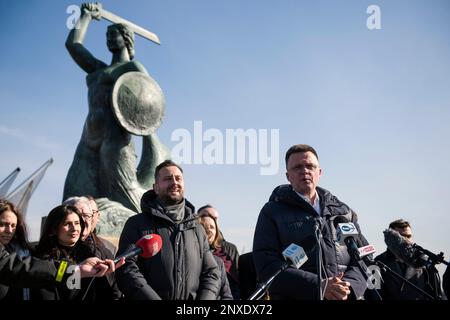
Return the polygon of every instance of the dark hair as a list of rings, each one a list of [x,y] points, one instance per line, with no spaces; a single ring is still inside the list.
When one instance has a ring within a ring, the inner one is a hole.
[[[75,213],[79,218],[80,224],[81,226],[80,237],[75,246],[82,247],[82,242],[81,237],[83,233],[85,226],[84,220],[76,207],[68,205],[59,205],[50,211],[46,218],[40,239],[36,249],[36,254],[40,257],[46,256],[53,259],[57,259],[68,258],[74,262],[79,262],[88,256],[82,255],[79,252],[87,249],[79,250],[74,250],[70,255],[67,250],[58,243],[57,232],[58,228],[64,221],[69,214]]]
[[[319,159],[318,154],[314,148],[306,144],[298,144],[290,147],[286,153],[285,157],[285,161],[286,167],[287,168],[288,161],[290,156],[295,153],[299,153],[312,152],[316,157],[318,161]]]
[[[24,218],[16,206],[11,202],[7,200],[0,199],[0,215],[7,211],[11,211],[16,215],[17,219],[17,223],[14,235],[11,241],[14,241],[24,249],[32,250],[32,248],[28,240],[28,235],[27,228],[25,223]]]
[[[203,206],[198,209],[197,211],[198,215],[202,210],[210,208],[211,208],[215,209],[214,208],[212,205],[208,204],[207,204]]]
[[[214,239],[211,245],[211,247],[215,249],[221,247],[222,242],[223,240],[218,224],[216,219],[208,213],[205,213],[198,216],[199,222],[205,229],[205,233],[206,231],[206,229],[203,224],[202,219],[206,217],[207,217],[211,218],[214,222],[216,229],[216,234]]]
[[[389,228],[394,229],[403,229],[409,227],[411,228],[411,226],[409,222],[403,219],[399,219],[394,221],[389,224]]]
[[[177,167],[181,172],[182,174],[183,172],[183,171],[181,167],[177,164],[171,160],[166,160],[164,161],[158,165],[155,169],[154,178],[156,183],[158,177],[159,171],[163,168],[173,166]]]
[[[134,32],[125,24],[119,23],[117,24],[113,24],[109,26],[108,26],[107,30],[115,29],[119,30],[119,31],[123,38],[125,42],[125,45],[129,54],[131,61],[134,57],[135,52],[134,47],[134,41],[135,43],[134,36]]]

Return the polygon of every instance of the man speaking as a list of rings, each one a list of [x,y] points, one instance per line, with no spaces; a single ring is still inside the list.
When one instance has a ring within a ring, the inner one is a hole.
[[[335,300],[362,299],[367,286],[366,281],[357,264],[348,253],[346,245],[338,243],[336,228],[333,222],[336,217],[343,216],[355,225],[359,233],[356,240],[361,243],[367,244],[359,229],[356,215],[347,205],[340,201],[328,191],[317,186],[322,173],[319,163],[317,152],[311,146],[301,144],[292,146],[287,152],[285,158],[287,171],[286,176],[290,184],[278,186],[272,193],[269,200],[261,210],[255,230],[253,246],[253,255],[259,281],[265,281],[283,265],[282,250],[292,243],[304,248],[309,259],[300,269],[290,267],[281,272],[274,281],[269,290],[272,299],[318,299]]]

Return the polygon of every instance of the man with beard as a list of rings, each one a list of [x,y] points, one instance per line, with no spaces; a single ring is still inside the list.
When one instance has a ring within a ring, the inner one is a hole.
[[[122,272],[116,274],[120,290],[124,293],[126,299],[143,300],[215,300],[220,288],[220,273],[212,254],[203,227],[198,223],[193,205],[184,196],[184,187],[183,172],[180,166],[170,160],[166,160],[157,166],[155,170],[155,182],[152,190],[146,191],[141,200],[142,213],[131,217],[127,220],[119,240],[118,256],[131,249],[140,238],[148,234],[159,234],[162,239],[162,250],[152,258],[146,259],[136,256],[127,260]]]

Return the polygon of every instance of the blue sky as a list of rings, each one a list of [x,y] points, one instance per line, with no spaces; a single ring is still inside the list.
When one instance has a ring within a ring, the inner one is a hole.
[[[450,89],[450,30],[448,1],[363,1],[359,0],[339,1],[205,1],[112,1],[103,1],[104,8],[149,29],[161,38],[161,47],[141,38],[136,38],[136,56],[162,88],[166,98],[166,115],[157,135],[171,150],[176,144],[170,136],[177,129],[184,128],[193,133],[194,121],[202,121],[204,130],[215,128],[224,133],[226,129],[279,129],[279,170],[275,175],[261,176],[259,165],[185,165],[186,195],[197,207],[207,203],[215,204],[221,213],[220,224],[227,239],[236,243],[241,251],[249,251],[258,214],[274,187],[285,182],[284,152],[295,143],[309,143],[318,150],[324,173],[320,184],[331,191],[358,212],[363,232],[380,253],[385,249],[382,232],[389,222],[401,217],[411,221],[417,242],[435,252],[444,251],[450,258],[449,213],[445,200],[450,193]],[[2,44],[0,64],[0,148],[4,151],[0,161],[0,178],[5,176],[18,166],[22,168],[18,183],[52,156],[55,160],[31,200],[27,219],[31,227],[33,240],[37,237],[40,218],[61,201],[64,180],[80,137],[87,110],[87,90],[84,73],[71,59],[63,45],[68,33],[66,8],[75,1],[35,1],[14,1],[0,13],[0,40]],[[109,63],[110,55],[106,48],[105,32],[108,23],[104,20],[91,22],[85,45],[98,58]],[[368,30],[366,8],[373,3],[381,8],[381,30]]]

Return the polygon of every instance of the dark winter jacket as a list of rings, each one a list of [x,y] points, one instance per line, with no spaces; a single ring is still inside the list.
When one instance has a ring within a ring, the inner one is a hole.
[[[233,298],[228,280],[227,275],[223,261],[220,257],[214,255],[215,260],[218,265],[220,271],[221,279],[220,291],[217,297],[217,300],[233,300]]]
[[[37,259],[33,257],[22,259],[15,253],[10,254],[6,251],[4,246],[0,244],[0,284],[11,287],[20,288],[28,287],[29,288],[36,288],[55,283],[55,279],[59,265],[59,262],[55,261],[49,261]],[[62,281],[67,280],[67,275]]]
[[[239,256],[239,274],[240,296],[240,300],[246,300],[256,291],[257,285],[257,276],[252,252],[248,252]]]
[[[83,297],[85,294],[87,289],[89,290],[86,295],[85,300],[90,301],[104,301],[117,300],[121,298],[122,294],[119,289],[113,273],[98,278],[97,277],[89,288],[89,284],[91,278],[82,279]],[[103,260],[106,259],[114,259],[114,254],[105,246],[104,242],[105,240],[98,237],[95,233],[91,233],[84,242],[89,248],[92,254],[90,254]]]
[[[239,270],[238,266],[239,264],[239,253],[235,245],[225,240],[223,240],[221,244],[221,249],[222,253],[226,255],[226,259],[232,263],[228,271],[227,269],[227,277],[233,298],[235,300],[239,300],[240,298]]]
[[[434,266],[415,268],[404,263],[398,260],[390,250],[387,250],[375,258],[375,260],[380,261],[390,268],[391,270],[405,278],[413,284],[423,290],[435,299],[441,299],[442,297],[438,272]],[[416,290],[416,289],[394,275],[381,269],[382,281],[380,293],[384,301],[385,300],[431,300]]]
[[[259,281],[264,281],[270,278],[284,263],[282,251],[292,243],[296,244],[304,248],[308,258],[307,262],[298,269],[290,267],[279,274],[270,287],[271,298],[290,299],[318,299],[318,270],[316,261],[317,253],[317,244],[314,232],[314,218],[318,216],[313,207],[305,201],[292,189],[291,185],[282,185],[274,189],[269,201],[261,210],[255,230],[253,248],[253,255]],[[352,298],[362,299],[367,286],[366,281],[357,266],[357,262],[351,259],[346,247],[341,245],[337,242],[336,231],[333,221],[336,217],[342,215],[354,224],[360,233],[356,215],[347,205],[340,201],[328,191],[320,187],[316,188],[319,195],[322,214],[321,230],[323,237],[321,243],[323,263],[327,278],[337,276],[340,271],[344,272],[343,280],[351,283]],[[366,244],[366,240],[361,236],[361,243]],[[321,277],[325,280],[325,274]]]
[[[196,220],[194,207],[186,200],[184,220],[177,225],[165,214],[164,210],[156,200],[156,194],[151,190],[145,193],[141,201],[142,213],[131,217],[127,221],[121,234],[117,256],[125,252],[134,246],[135,242],[145,235],[155,233],[160,235],[162,239],[162,249],[158,254],[148,259],[137,257],[127,259],[125,265],[116,271],[116,277],[120,289],[127,299],[148,300],[160,299],[167,300],[215,300],[220,288],[220,276],[218,267],[212,254],[203,227]]]
[[[31,289],[31,300],[54,300],[63,301],[82,300],[85,292],[92,278],[82,278],[80,283],[81,287],[80,289],[70,289],[65,281],[59,282],[60,283],[55,282],[37,289]],[[87,245],[81,242],[81,240],[72,247],[66,247],[59,244],[45,252],[40,251],[38,246],[36,255],[40,258],[47,260],[58,259],[64,259],[72,263],[79,263],[92,256],[92,253]],[[92,300],[92,296],[89,296],[88,300]]]
[[[443,289],[448,300],[450,300],[450,266],[447,266],[446,270],[443,276]]]
[[[11,301],[30,300],[30,292],[29,288],[18,288],[10,287],[0,284],[0,298],[3,302],[7,301]],[[17,243],[14,240],[7,244],[5,248],[8,253],[16,253],[19,257],[24,258],[31,256],[30,251],[24,248]]]

